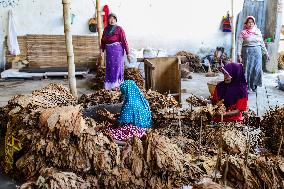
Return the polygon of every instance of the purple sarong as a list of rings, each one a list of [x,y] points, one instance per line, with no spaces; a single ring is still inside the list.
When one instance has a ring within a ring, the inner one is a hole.
[[[106,70],[105,85],[105,89],[107,90],[111,90],[112,88],[116,88],[120,86],[124,79],[124,50],[122,44],[119,42],[114,42],[116,43],[108,44],[106,46]]]

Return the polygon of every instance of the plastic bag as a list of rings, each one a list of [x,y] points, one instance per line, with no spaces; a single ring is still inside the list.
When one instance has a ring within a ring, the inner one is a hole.
[[[130,49],[129,55],[128,55],[130,60],[128,61],[127,57],[125,57],[125,67],[128,68],[137,68],[139,67],[139,63],[137,61],[137,55],[138,51],[134,49]]]

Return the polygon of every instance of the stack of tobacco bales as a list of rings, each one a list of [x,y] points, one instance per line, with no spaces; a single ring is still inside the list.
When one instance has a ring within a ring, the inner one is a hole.
[[[130,139],[122,149],[103,131],[106,125],[98,120],[83,117],[82,113],[85,107],[101,104],[121,102],[120,92],[100,90],[91,95],[82,96],[79,103],[72,96],[64,86],[57,84],[52,84],[41,90],[35,91],[29,95],[19,95],[10,100],[7,106],[0,109],[0,133],[5,142],[1,144],[0,149],[5,149],[4,154],[1,158],[1,170],[18,181],[24,183],[20,188],[110,188],[179,188],[190,185],[194,188],[223,188],[225,184],[233,188],[283,188],[284,162],[282,144],[283,108],[278,108],[271,110],[263,117],[260,129],[245,126],[239,123],[220,123],[213,126],[208,124],[213,116],[223,111],[222,106],[203,105],[192,110],[178,108],[175,100],[170,97],[151,91],[143,91],[150,104],[153,114],[154,127],[140,139],[136,138]],[[106,116],[113,117],[111,113],[102,112]],[[189,99],[189,102],[195,103],[195,99]],[[266,151],[260,150],[266,147]]]

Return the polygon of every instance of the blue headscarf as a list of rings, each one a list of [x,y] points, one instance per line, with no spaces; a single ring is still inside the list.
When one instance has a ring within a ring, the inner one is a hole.
[[[141,92],[138,87],[133,80],[126,80],[121,84],[120,89],[122,94],[124,98],[124,99],[120,115],[118,119],[119,124],[121,125],[128,124],[132,124],[138,127],[145,128],[151,128],[152,126],[152,119],[150,107],[148,102]]]

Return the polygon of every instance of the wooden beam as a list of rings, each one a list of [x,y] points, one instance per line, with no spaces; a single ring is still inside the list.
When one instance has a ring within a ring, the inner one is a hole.
[[[101,40],[103,32],[102,19],[102,13],[101,9],[100,0],[96,0],[96,10],[97,20],[98,32],[98,36],[99,44],[101,47]],[[101,66],[105,66],[104,63],[104,56],[102,51],[100,48],[100,54],[99,65]]]
[[[235,21],[234,12],[234,0],[231,0],[231,8],[232,14],[231,23],[232,21],[231,25],[232,29],[231,36],[232,34],[231,38],[232,42],[230,43],[232,43],[231,52],[231,58],[234,63],[236,60],[235,48],[236,44],[235,35],[235,23],[234,19]]]
[[[75,69],[74,56],[72,40],[71,27],[71,15],[70,17],[71,10],[71,0],[62,0],[63,8],[64,26],[65,39],[66,43],[67,53],[68,73],[68,78],[70,91],[72,95],[76,98],[78,98],[76,84]]]

